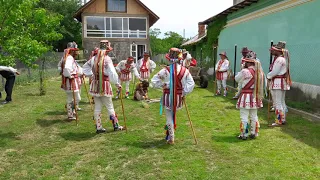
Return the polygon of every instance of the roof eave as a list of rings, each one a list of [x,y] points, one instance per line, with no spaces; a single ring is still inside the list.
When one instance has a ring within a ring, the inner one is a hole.
[[[218,18],[223,16],[227,16],[232,13],[238,11],[238,10],[251,5],[252,4],[257,2],[260,0],[246,0],[244,1],[239,3],[233,6],[232,6],[229,8],[216,15],[209,18],[204,21],[197,23],[200,25],[208,24],[212,22]]]
[[[157,15],[143,3],[139,0],[136,0],[136,2],[144,8],[148,13],[151,18],[150,19],[149,27],[151,27],[153,25],[160,19],[158,15]],[[86,8],[96,0],[92,0],[88,2],[81,7],[77,10],[73,17],[77,19],[80,22],[82,22],[82,18],[81,15],[84,9]]]

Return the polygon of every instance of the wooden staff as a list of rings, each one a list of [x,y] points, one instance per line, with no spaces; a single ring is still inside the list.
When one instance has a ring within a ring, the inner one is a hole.
[[[73,98],[74,106],[76,117],[76,124],[78,127],[78,116],[76,102],[75,93],[72,81],[71,84],[71,86],[73,94]],[[74,84],[75,82],[75,78],[73,78]]]
[[[94,112],[93,106],[89,96],[88,90],[86,86],[85,79],[86,78],[82,77],[84,84],[87,95],[91,108],[92,112]],[[95,122],[94,116],[93,115],[93,119],[92,117],[93,121],[94,124]]]
[[[132,93],[130,94],[134,95],[135,85],[135,77],[136,76],[132,75],[133,81]]]
[[[123,116],[124,120],[124,124],[126,132],[127,133],[126,119],[125,117],[124,106],[122,98],[123,100],[122,88],[120,92],[119,90],[120,94],[120,98],[122,107]]]
[[[86,92],[88,99],[88,100],[90,104],[92,112],[93,111],[93,107],[92,103],[90,99],[88,90],[86,86],[85,78],[83,77],[82,77],[84,84]]]
[[[189,121],[193,134],[193,135],[195,142],[196,146],[198,144],[194,129],[192,123],[188,109],[186,104],[185,97],[183,98],[183,102],[185,106],[187,113]]]
[[[267,81],[268,85],[267,83],[268,91],[268,122],[269,124],[270,116],[270,112],[271,108],[270,110],[270,104],[272,99],[271,98],[271,94],[270,83],[271,82]],[[270,71],[270,67],[272,63],[272,55],[270,52],[270,58],[269,73]],[[273,43],[273,41],[272,40],[270,46],[272,49]]]

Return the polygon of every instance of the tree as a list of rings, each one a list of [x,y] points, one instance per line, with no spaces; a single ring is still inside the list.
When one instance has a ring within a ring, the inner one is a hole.
[[[75,20],[73,16],[76,11],[81,7],[81,5],[78,0],[41,0],[38,4],[38,6],[45,9],[50,12],[55,13],[57,13],[63,16],[63,18],[59,26],[59,28],[58,32],[63,35],[63,38],[58,41],[56,41],[52,43],[53,47],[53,49],[58,49],[59,51],[63,51],[66,47],[66,43],[76,41],[79,46],[80,49],[82,45],[81,43],[82,41],[82,28],[81,23]]]
[[[159,38],[159,37],[161,33],[160,29],[154,28],[156,29],[150,29],[149,36],[150,34],[150,43],[152,51],[155,55],[160,54],[167,53],[168,51],[171,47],[175,47],[179,48],[181,45],[183,41],[183,37],[177,33],[171,31],[164,33],[164,37],[163,39]]]
[[[149,33],[150,37],[150,43],[151,49],[153,54],[155,55],[159,54],[164,53],[163,48],[164,50],[163,46],[162,41],[159,37],[160,33],[161,35],[160,29],[154,28],[156,29],[150,29]]]
[[[172,47],[177,47],[178,49],[181,45],[183,41],[183,37],[179,34],[175,32],[169,31],[164,34],[165,36],[164,41],[167,46],[166,48],[168,49]]]
[[[61,17],[60,15],[50,14],[44,9],[40,8],[35,8],[38,0],[0,0],[0,47],[1,45],[0,62],[1,65],[14,65],[16,60],[18,59],[25,64],[30,67],[34,66],[34,62],[41,56],[51,48],[47,43],[60,39],[63,36],[55,31],[60,21]]]
[[[53,48],[48,42],[53,42],[62,38],[62,35],[56,31],[62,17],[63,16],[52,13],[48,13],[44,8],[36,8],[38,0],[0,0],[0,47],[1,45],[0,54],[0,65],[4,65],[13,66],[17,60],[19,60],[29,67],[38,67],[34,62],[43,56],[47,52]],[[44,68],[39,68],[40,88],[40,95],[45,95],[44,84]],[[44,67],[45,58],[42,58],[42,67]]]

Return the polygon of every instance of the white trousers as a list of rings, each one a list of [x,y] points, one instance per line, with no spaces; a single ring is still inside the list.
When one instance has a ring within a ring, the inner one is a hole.
[[[275,112],[278,120],[285,121],[286,121],[286,117],[287,107],[285,101],[285,97],[286,91],[275,89],[277,90],[271,90],[271,92],[273,103],[273,107],[275,108]],[[280,115],[280,119],[279,120],[279,115]]]
[[[223,86],[225,93],[226,91],[226,86],[227,88],[226,81],[227,80],[217,80],[218,91],[220,94],[221,90],[221,85],[222,83],[222,88]]]
[[[168,129],[168,139],[166,140],[170,140],[174,141],[174,127],[173,118],[170,110],[166,109],[166,125]]]
[[[108,114],[111,120],[111,116],[115,117],[115,113],[113,104],[112,99],[112,97],[100,96],[102,97],[94,97],[95,106],[94,113],[94,117],[96,122],[97,128],[98,129],[102,129],[101,116],[102,106],[104,105],[107,109]],[[117,120],[116,123],[118,123]]]
[[[68,116],[69,118],[74,117],[75,113],[73,110],[74,109],[73,106],[74,106],[73,101],[73,93],[72,91],[70,92],[66,92],[67,96],[67,108]],[[74,94],[75,92],[75,97],[76,103],[78,106],[78,102],[79,103],[81,99],[79,91],[75,91]]]
[[[246,137],[248,136],[250,130],[249,127],[249,123],[250,123],[251,129],[251,134],[258,136],[259,128],[260,127],[257,114],[257,109],[247,109],[241,108],[240,110],[241,126],[240,124],[241,129],[240,130],[242,135]],[[249,122],[249,117],[251,121],[252,122]]]

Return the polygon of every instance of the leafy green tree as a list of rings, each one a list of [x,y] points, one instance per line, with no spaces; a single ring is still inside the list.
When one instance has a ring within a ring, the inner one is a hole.
[[[165,46],[168,52],[168,49],[172,47],[177,47],[178,49],[181,45],[183,41],[183,37],[179,34],[175,32],[169,31],[164,34],[165,38],[163,39]]]
[[[63,35],[63,38],[58,41],[56,41],[52,42],[53,48],[54,50],[58,49],[59,51],[63,51],[66,47],[67,42],[71,42],[75,41],[78,45],[80,49],[82,45],[82,27],[81,23],[75,20],[73,16],[76,11],[81,7],[81,5],[78,0],[40,0],[37,6],[43,8],[52,13],[56,13],[59,14],[63,16],[63,18],[61,22],[58,26],[59,27],[58,32]]]
[[[150,34],[150,43],[151,49],[153,54],[155,55],[159,54],[164,53],[164,51],[162,39],[159,38],[159,37],[161,33],[160,29],[156,28],[154,29],[150,29],[149,36]]]
[[[62,38],[62,35],[56,31],[62,17],[59,15],[49,13],[44,9],[36,7],[38,0],[0,0],[0,48],[1,46],[0,55],[0,64],[14,66],[16,60],[19,60],[30,67],[34,66],[34,62],[45,53],[52,48],[48,43]]]
[[[154,28],[156,29],[150,29],[149,36],[150,34],[150,43],[152,51],[154,55],[167,53],[168,51],[171,47],[175,47],[179,48],[181,45],[183,41],[183,37],[177,33],[171,31],[164,33],[164,38],[160,38],[158,37],[162,34],[161,33],[160,29]]]

